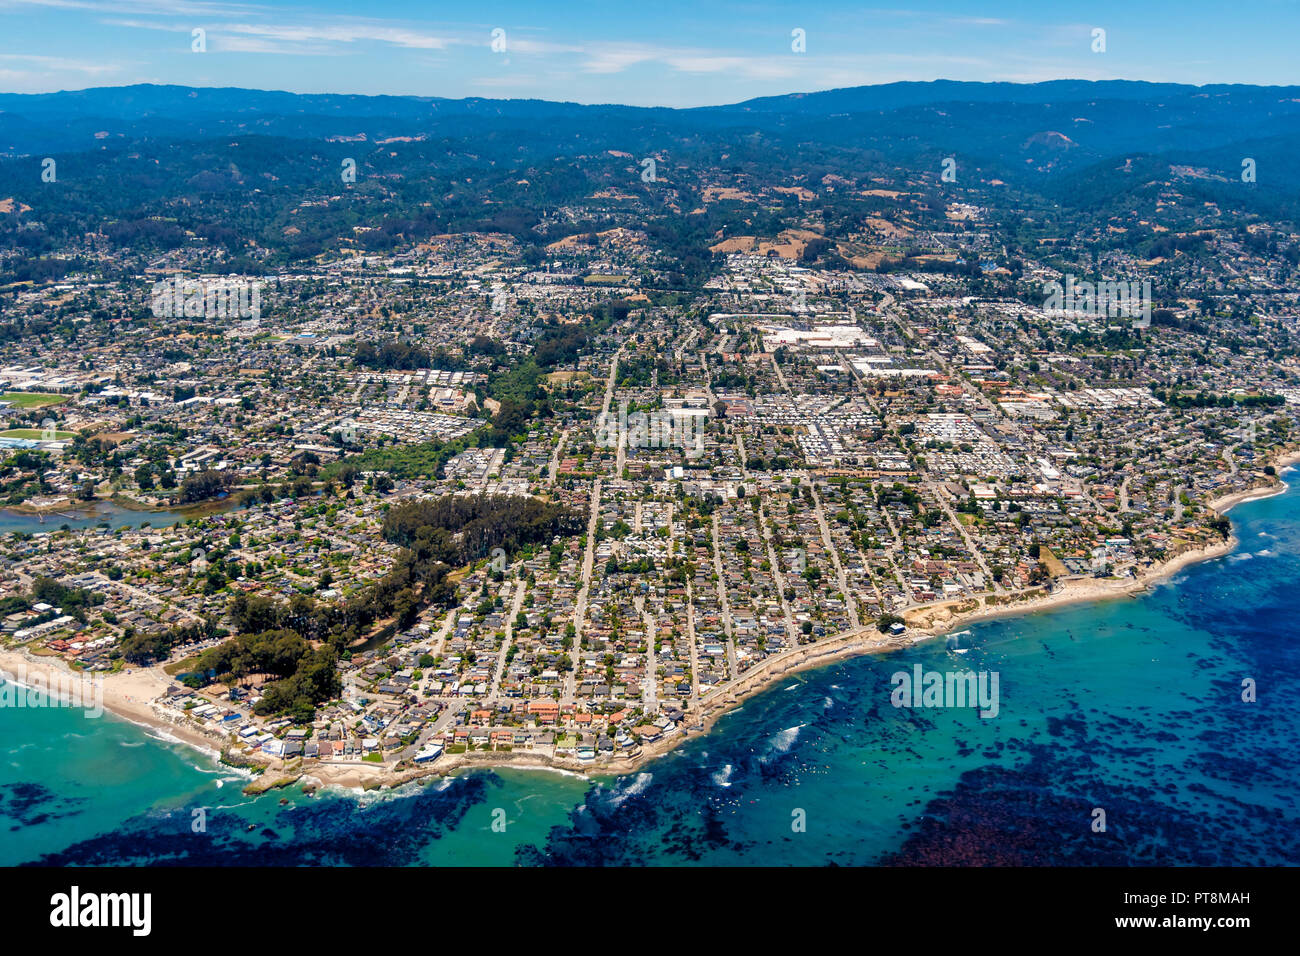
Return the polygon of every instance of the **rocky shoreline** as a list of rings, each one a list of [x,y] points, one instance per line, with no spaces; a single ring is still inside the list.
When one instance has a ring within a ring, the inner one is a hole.
[[[1031,613],[1067,605],[1136,595],[1191,565],[1228,554],[1239,544],[1234,534],[1224,541],[1184,550],[1138,576],[1125,579],[1069,581],[1052,590],[1041,588],[1006,603],[990,602],[990,596],[959,599],[911,608],[902,613],[908,628],[903,635],[882,634],[874,625],[836,635],[764,660],[736,680],[715,689],[686,711],[675,732],[643,746],[638,756],[620,756],[596,762],[536,751],[473,751],[444,755],[426,766],[399,769],[382,763],[322,763],[238,755],[232,764],[261,774],[245,791],[253,794],[302,782],[309,789],[327,786],[358,790],[400,786],[422,778],[448,775],[467,770],[504,767],[558,771],[587,776],[614,776],[632,772],[695,737],[707,733],[719,718],[779,679],[856,655],[885,653],[927,641],[981,620]],[[231,741],[155,703],[173,682],[158,666],[110,676],[103,682],[105,710],[211,755],[226,760]],[[35,656],[25,650],[0,650],[0,668],[11,673],[40,672],[46,675],[78,676],[58,659]],[[1280,494],[1287,487],[1278,477],[1268,484],[1239,491],[1210,501],[1207,506],[1221,516],[1239,503]],[[1300,460],[1300,452],[1286,451],[1271,461],[1277,471]]]

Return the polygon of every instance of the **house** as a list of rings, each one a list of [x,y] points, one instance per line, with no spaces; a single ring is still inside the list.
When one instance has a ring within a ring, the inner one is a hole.
[[[431,762],[437,759],[443,752],[443,747],[441,743],[431,740],[413,758],[415,763],[420,764]]]

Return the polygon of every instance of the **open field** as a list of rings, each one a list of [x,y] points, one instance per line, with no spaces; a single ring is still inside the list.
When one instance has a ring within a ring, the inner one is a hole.
[[[32,440],[67,440],[76,437],[76,432],[61,430],[55,430],[52,436],[45,435],[41,429],[25,428],[14,428],[0,431],[0,437],[9,438],[16,438]]]
[[[51,393],[27,392],[5,392],[0,395],[0,402],[6,402],[21,409],[28,409],[41,408],[61,403],[66,400],[67,396]]]

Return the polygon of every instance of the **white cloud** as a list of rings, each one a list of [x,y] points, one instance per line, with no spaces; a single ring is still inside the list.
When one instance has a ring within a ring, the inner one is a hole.
[[[322,42],[331,44],[373,41],[410,49],[445,49],[452,41],[447,38],[403,27],[387,25],[373,21],[344,21],[329,24],[269,25],[242,23],[218,25],[209,30],[210,35],[226,32],[267,40],[294,43]]]
[[[43,68],[47,71],[64,71],[96,74],[116,72],[120,67],[115,64],[106,64],[75,60],[59,57],[29,54],[0,54],[0,62],[14,61],[20,64],[28,64]]]
[[[218,2],[197,2],[193,0],[0,0],[0,10],[36,7],[51,9],[86,10],[102,13],[160,15],[193,17],[214,16],[234,16],[260,12],[268,8],[250,4]]]
[[[650,45],[610,45],[594,44],[578,50],[584,58],[579,68],[583,72],[593,74],[614,74],[642,64],[659,64],[675,72],[691,74],[715,74],[722,73],[751,78],[776,78],[792,76],[798,74],[798,63],[792,58],[778,58],[764,55],[750,56],[704,49],[659,47]]]
[[[323,23],[278,24],[249,22],[185,23],[135,19],[107,18],[103,22],[113,26],[189,34],[196,24],[206,30],[210,48],[215,51],[304,55],[329,55],[344,52],[351,43],[375,42],[406,49],[441,50],[463,41],[402,26],[390,25],[379,21],[346,19]]]

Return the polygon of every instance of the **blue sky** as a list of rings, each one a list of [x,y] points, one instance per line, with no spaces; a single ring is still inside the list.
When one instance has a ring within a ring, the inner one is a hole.
[[[918,3],[895,7],[843,2],[787,3],[704,0],[529,0],[525,2],[369,2],[329,0],[307,4],[203,0],[0,0],[0,92],[36,92],[145,82],[343,93],[545,98],[590,103],[685,106],[735,102],[756,96],[905,80],[954,79],[1028,82],[1056,78],[1292,84],[1300,81],[1300,61],[1293,48],[1300,31],[1300,7],[1294,0],[1061,2]],[[191,51],[194,29],[205,30],[206,52]],[[1095,29],[1105,30],[1105,52],[1093,51]],[[794,30],[804,31],[805,52],[792,50]],[[504,31],[504,51],[491,48],[496,30]]]

